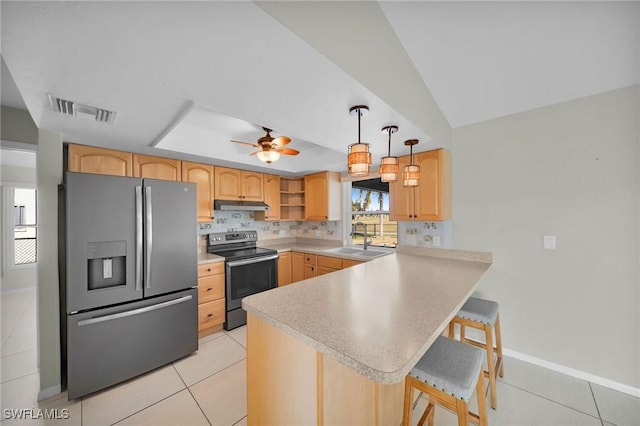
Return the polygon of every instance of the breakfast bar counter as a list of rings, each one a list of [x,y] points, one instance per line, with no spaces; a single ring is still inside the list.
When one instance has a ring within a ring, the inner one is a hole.
[[[491,264],[491,253],[452,250],[408,248],[399,247],[396,253],[356,266],[248,297],[243,300],[243,307],[248,313],[248,424],[399,424],[402,415],[403,381],[405,377],[469,297]]]

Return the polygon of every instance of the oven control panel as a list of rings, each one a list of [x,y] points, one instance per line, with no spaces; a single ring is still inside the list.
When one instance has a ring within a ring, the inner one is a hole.
[[[243,231],[239,232],[234,232],[212,233],[208,234],[208,245],[217,245],[226,244],[234,242],[253,242],[257,241],[257,231]]]

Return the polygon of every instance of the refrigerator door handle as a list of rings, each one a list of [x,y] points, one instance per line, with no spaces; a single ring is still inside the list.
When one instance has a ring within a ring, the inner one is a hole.
[[[143,248],[143,216],[142,193],[142,186],[136,186],[135,189],[136,222],[135,259],[135,291],[142,291],[142,270]]]
[[[151,187],[147,186],[145,188],[145,196],[146,234],[146,244],[145,251],[146,249],[145,272],[145,281],[147,289],[151,288],[151,268],[152,246],[153,241],[152,234],[152,208]]]
[[[174,305],[186,302],[192,299],[192,295],[188,295],[175,299],[157,304],[124,312],[102,316],[79,321],[77,326],[84,326],[98,323],[117,319],[145,313],[164,308]]]

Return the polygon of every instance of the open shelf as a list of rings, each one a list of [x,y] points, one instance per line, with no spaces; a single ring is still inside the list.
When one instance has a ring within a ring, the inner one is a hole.
[[[281,210],[280,214],[281,220],[304,220],[305,216],[304,205],[305,205],[304,182],[304,177],[294,178],[281,177],[280,184],[280,204]]]

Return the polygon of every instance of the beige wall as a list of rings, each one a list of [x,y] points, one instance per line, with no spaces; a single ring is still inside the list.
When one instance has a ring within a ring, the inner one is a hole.
[[[634,86],[456,129],[453,133],[453,247],[493,251],[494,263],[479,291],[480,295],[500,302],[504,345],[509,349],[634,387],[640,387],[639,195],[640,191],[639,114],[639,86]],[[557,250],[543,250],[543,235],[557,235]]]

